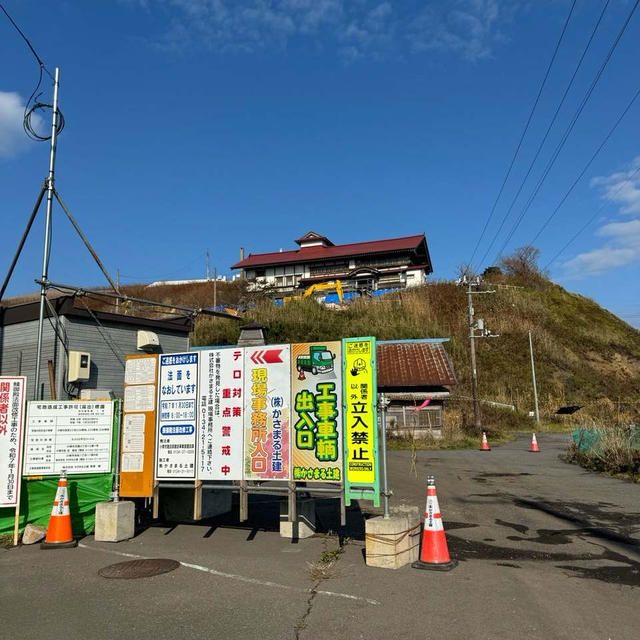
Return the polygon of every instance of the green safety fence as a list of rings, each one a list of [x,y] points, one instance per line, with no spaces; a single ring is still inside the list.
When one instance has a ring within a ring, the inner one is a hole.
[[[601,454],[603,450],[602,440],[604,433],[602,429],[598,429],[585,427],[580,427],[572,432],[572,438],[577,447],[580,452],[585,453]],[[630,447],[640,449],[640,426],[633,426],[617,427],[613,428],[625,438],[628,438]]]
[[[119,402],[114,400],[114,422],[112,442],[112,472],[99,474],[80,474],[68,476],[68,487],[69,503],[72,521],[73,536],[82,536],[93,532],[95,524],[95,508],[97,503],[110,500],[113,485],[116,456],[116,445],[119,434]],[[50,517],[59,477],[55,476],[37,477],[23,477],[21,487],[19,525],[21,532],[28,523],[47,526]],[[15,508],[0,508],[0,534],[14,532]]]

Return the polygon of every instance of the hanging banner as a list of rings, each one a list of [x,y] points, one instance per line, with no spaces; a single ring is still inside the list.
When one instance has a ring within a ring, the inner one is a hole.
[[[375,337],[343,338],[344,431],[345,451],[345,505],[350,505],[352,499],[366,499],[373,500],[375,507],[380,505],[377,429],[377,407],[376,346]]]
[[[112,468],[114,413],[114,401],[30,401],[27,406],[24,470],[24,475],[58,475],[64,470],[69,474],[96,474],[109,473]]]
[[[292,477],[294,481],[321,482],[342,482],[342,346],[340,341],[319,343],[304,343],[291,345],[291,423]]]
[[[120,476],[119,495],[125,497],[151,497],[153,492],[156,425],[157,379],[158,355],[153,354],[126,355],[125,370],[123,420],[121,432],[120,463]]]
[[[156,466],[155,475],[156,479],[196,479],[196,435],[197,415],[196,410],[198,370],[198,353],[181,353],[160,356],[159,392],[158,397],[158,425],[156,437]]]
[[[290,345],[269,345],[245,348],[245,375],[244,398],[245,417],[244,428],[244,478],[248,480],[263,480],[267,479],[290,480],[290,398],[291,392],[290,367]]]
[[[243,463],[244,407],[243,399],[244,383],[244,348],[235,347],[226,349],[200,351],[198,458],[197,478],[201,480],[241,480]]]
[[[0,376],[0,507],[18,506],[20,498],[20,482],[21,474],[25,392],[26,386],[26,378],[22,376],[11,377],[5,376]]]

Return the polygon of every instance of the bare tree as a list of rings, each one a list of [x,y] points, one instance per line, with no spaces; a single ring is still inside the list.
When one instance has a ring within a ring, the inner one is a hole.
[[[524,278],[538,277],[543,275],[537,263],[540,252],[538,249],[530,245],[517,248],[512,255],[502,257],[499,264],[500,269],[508,276],[514,276]]]

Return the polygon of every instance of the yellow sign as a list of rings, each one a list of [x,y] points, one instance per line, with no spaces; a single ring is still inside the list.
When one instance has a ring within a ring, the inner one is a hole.
[[[375,337],[343,339],[344,383],[345,487],[346,504],[350,503],[351,498],[373,499],[375,504],[379,503],[377,433],[377,414],[376,410],[377,388],[375,349]]]

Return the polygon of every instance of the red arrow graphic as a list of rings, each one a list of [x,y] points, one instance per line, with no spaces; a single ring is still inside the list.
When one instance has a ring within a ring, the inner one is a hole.
[[[282,352],[282,349],[272,349],[270,350],[266,350],[263,355],[263,359],[265,363],[281,363],[282,361],[280,357],[280,353]]]
[[[280,356],[282,349],[271,349],[269,350],[259,350],[252,353],[250,357],[251,361],[255,364],[262,364],[279,363],[283,362]]]

